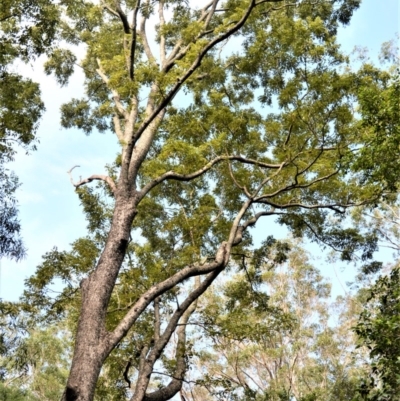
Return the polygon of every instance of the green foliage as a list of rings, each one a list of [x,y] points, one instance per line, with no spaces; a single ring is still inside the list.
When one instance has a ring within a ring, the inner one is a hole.
[[[49,58],[44,65],[44,70],[47,75],[54,74],[56,78],[58,83],[62,86],[66,85],[70,76],[71,76],[74,71],[74,65],[76,61],[76,57],[72,51],[65,49],[55,49],[52,53]]]
[[[52,43],[56,36],[58,27],[59,9],[56,4],[50,0],[20,0],[16,1],[6,0],[1,2],[0,11],[0,29],[2,36],[2,49],[0,53],[0,66],[4,66],[11,62],[14,58],[20,58],[25,61],[29,61],[33,57],[38,56],[46,52],[50,52]]]
[[[21,306],[23,310],[35,314],[37,319],[41,315],[45,320],[54,321],[59,321],[68,312],[74,320],[80,304],[80,295],[78,291],[79,285],[83,277],[92,270],[95,262],[99,254],[99,250],[95,241],[89,238],[83,238],[73,242],[71,252],[60,251],[56,248],[44,255],[44,261],[37,269],[36,274],[26,280],[26,284],[27,288],[24,292]],[[60,280],[63,286],[62,291],[58,293],[54,291],[52,287],[57,284],[57,280]]]
[[[355,330],[359,338],[359,344],[368,348],[370,356],[371,362],[369,374],[360,386],[359,392],[363,400],[371,400],[375,401],[382,400],[393,400],[397,398],[400,390],[400,313],[400,304],[399,300],[400,292],[400,270],[396,266],[389,275],[380,277],[377,281],[369,290],[369,296],[365,305],[365,309],[361,314]]]
[[[44,110],[44,105],[40,98],[39,86],[30,80],[6,71],[0,66],[0,257],[9,257],[17,260],[24,256],[25,250],[19,235],[20,226],[17,215],[17,204],[13,194],[19,185],[16,176],[3,165],[12,160],[18,146],[27,150],[36,149],[35,136],[39,120]]]
[[[17,178],[3,165],[7,162],[11,161],[18,147],[28,150],[36,150],[36,140],[35,135],[38,127],[38,123],[44,111],[44,105],[40,97],[39,85],[9,70],[13,62],[27,62],[44,53],[51,51],[51,47],[56,35],[59,12],[56,5],[51,0],[21,0],[15,1],[5,0],[0,3],[0,38],[1,42],[0,53],[0,181],[0,257],[9,257],[17,260],[24,256],[25,251],[19,233],[20,228],[17,216],[17,205],[14,195],[17,184]]]
[[[359,376],[364,373],[354,356],[354,341],[349,328],[357,315],[351,309],[355,302],[350,299],[339,300],[329,306],[330,286],[323,278],[317,269],[310,264],[307,256],[299,244],[292,244],[287,261],[272,267],[268,259],[259,267],[261,274],[256,291],[250,275],[243,273],[233,275],[230,281],[222,283],[204,299],[201,309],[199,326],[204,330],[199,335],[210,339],[210,343],[205,350],[198,350],[196,364],[206,376],[197,382],[209,390],[215,399],[262,401],[277,401],[295,399],[306,401],[348,400],[355,396]],[[261,308],[247,303],[250,298],[258,299],[257,292],[267,297],[268,303]],[[337,316],[336,325],[328,324],[328,320],[333,315]],[[247,291],[237,291],[247,285]],[[199,389],[192,388],[196,397]],[[233,298],[236,307],[232,308]],[[253,271],[250,265],[247,270]],[[270,252],[275,248],[271,245]]]
[[[100,400],[123,400],[132,395],[136,380],[149,378],[148,391],[164,388],[169,380],[182,380],[191,365],[203,364],[194,380],[218,399],[280,401],[295,397],[301,401],[346,400],[353,396],[359,370],[347,357],[352,343],[344,327],[344,301],[337,304],[341,320],[337,333],[329,327],[327,301],[330,288],[297,245],[268,237],[259,249],[254,249],[249,229],[259,218],[276,216],[297,237],[306,237],[340,251],[342,260],[349,261],[359,256],[369,271],[379,267],[368,262],[378,247],[375,230],[363,235],[356,229],[345,227],[347,207],[377,201],[382,194],[397,187],[388,167],[372,169],[372,159],[388,144],[394,157],[399,150],[394,137],[398,129],[393,106],[396,87],[390,73],[365,64],[358,72],[351,71],[348,58],[341,53],[335,37],[339,24],[347,24],[360,1],[350,0],[281,2],[282,8],[268,1],[257,3],[240,32],[229,31],[245,14],[249,4],[241,0],[226,0],[211,17],[183,1],[143,2],[137,11],[142,20],[139,30],[133,32],[126,18],[136,14],[134,2],[64,0],[58,4],[40,1],[26,12],[38,26],[28,25],[28,32],[15,30],[25,15],[0,20],[9,36],[7,61],[20,51],[22,58],[46,52],[45,73],[54,74],[59,85],[66,85],[78,58],[71,49],[77,44],[87,52],[80,64],[85,75],[84,96],[61,106],[61,126],[80,129],[86,134],[114,130],[121,146],[121,154],[109,169],[110,177],[92,177],[81,182],[77,190],[88,224],[88,235],[75,241],[68,252],[55,249],[45,254],[34,275],[26,281],[26,290],[18,306],[33,323],[14,350],[21,365],[7,368],[10,376],[26,367],[34,369],[29,387],[43,399],[56,399],[60,394],[70,347],[70,334],[81,324],[77,342],[92,338],[82,354],[100,355],[93,367],[102,366],[94,397]],[[42,108],[37,85],[11,75],[19,89],[1,110],[8,132],[26,146],[31,145]],[[172,318],[181,312],[186,297],[206,281],[191,272],[213,263],[220,264],[211,274],[225,272],[225,282],[202,301],[194,301],[176,323]],[[157,11],[157,5],[168,10],[167,22],[161,18],[155,33],[161,56],[153,56],[145,34],[145,24]],[[125,317],[139,310],[138,304],[147,306],[130,327],[123,327],[123,337],[100,352]],[[112,180],[114,185],[92,189],[80,186],[95,179]],[[158,294],[159,284],[188,271],[185,277]],[[55,47],[53,39],[63,39],[69,47]],[[234,51],[224,49],[226,38],[233,40]],[[53,335],[61,324],[66,330],[65,337]],[[58,360],[42,354],[45,345]],[[379,138],[384,130],[390,138],[387,143]],[[260,372],[254,383],[247,379],[256,371]],[[228,252],[221,263],[217,250]],[[380,101],[391,107],[378,111]],[[167,338],[165,346],[157,348],[161,338]],[[353,112],[358,103],[360,115]],[[205,350],[208,341],[214,347]]]
[[[398,171],[399,167],[397,163],[399,159],[400,131],[398,122],[400,117],[399,103],[400,95],[400,77],[398,68],[392,75],[377,72],[370,65],[365,65],[364,70],[369,76],[369,85],[365,86],[361,89],[359,97],[360,113],[362,117],[361,125],[365,128],[363,138],[366,144],[361,151],[361,156],[355,167],[362,173],[362,180],[364,183],[373,182],[384,182],[388,188],[393,191],[398,190]]]
[[[70,358],[69,353],[71,344],[66,331],[61,326],[53,325],[44,329],[34,321],[29,320],[16,304],[2,302],[0,306],[1,310],[0,331],[0,395],[0,399],[11,400],[18,399],[51,401],[60,398],[66,378],[68,362]]]
[[[18,218],[18,214],[16,202],[14,196],[15,191],[18,187],[18,181],[14,174],[10,173],[0,162],[0,258],[5,257],[13,258],[17,260],[25,255],[25,249],[23,245],[22,240],[19,234],[20,228],[20,224]]]
[[[34,397],[26,391],[16,388],[12,386],[4,386],[4,384],[0,382],[0,400],[3,401],[37,401],[38,399]]]

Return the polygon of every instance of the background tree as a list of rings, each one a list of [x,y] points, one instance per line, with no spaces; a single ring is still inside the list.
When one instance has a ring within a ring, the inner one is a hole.
[[[400,356],[399,345],[399,322],[398,311],[400,307],[399,296],[400,289],[398,259],[399,253],[399,208],[397,203],[388,204],[384,202],[371,213],[360,210],[356,215],[357,224],[370,226],[378,233],[383,246],[393,251],[393,262],[385,265],[381,263],[372,263],[362,266],[362,273],[358,276],[359,298],[365,307],[360,315],[355,330],[358,336],[358,344],[360,348],[366,348],[370,357],[367,372],[363,377],[363,381],[358,390],[363,400],[389,400],[396,399],[399,389],[399,360]]]
[[[192,322],[199,338],[208,338],[208,347],[201,346],[197,355],[197,370],[192,370],[188,378],[195,382],[199,375],[204,376],[196,382],[207,389],[209,396],[199,386],[185,386],[185,399],[254,400],[349,400],[356,396],[358,378],[365,373],[360,366],[360,356],[355,353],[355,340],[351,328],[355,323],[361,305],[350,297],[337,299],[335,303],[330,299],[330,285],[310,263],[307,255],[301,248],[301,244],[290,244],[290,253],[284,259],[278,242],[278,251],[272,247],[272,258],[259,265],[247,265],[247,257],[240,266],[242,272],[234,275],[229,282],[221,283],[213,292],[208,294],[202,302],[200,317]],[[194,340],[195,344],[204,344],[204,340]]]
[[[34,150],[36,146],[36,132],[40,118],[44,110],[44,105],[40,97],[39,85],[17,73],[13,72],[16,62],[22,63],[27,62],[42,54],[47,52],[51,53],[51,46],[56,35],[58,15],[58,10],[55,4],[47,0],[34,1],[30,0],[12,1],[6,0],[1,2],[0,9],[0,38],[1,42],[0,57],[0,258],[5,257],[19,259],[23,256],[25,251],[19,234],[20,226],[17,216],[17,206],[14,194],[18,186],[17,177],[6,167],[6,163],[12,160],[17,149],[21,148],[27,151]]]
[[[367,260],[376,248],[375,236],[360,237],[354,229],[338,230],[348,207],[376,200],[391,182],[364,180],[358,157],[367,136],[353,111],[359,94],[372,83],[377,92],[385,90],[391,75],[372,67],[353,73],[347,69],[347,59],[340,52],[334,38],[339,23],[347,23],[360,1],[242,1],[212,2],[199,9],[183,2],[96,3],[67,0],[56,8],[65,17],[59,25],[61,37],[73,44],[84,44],[87,51],[81,66],[85,72],[85,98],[73,100],[62,107],[62,126],[81,128],[84,132],[113,130],[121,145],[121,153],[109,169],[109,176],[93,175],[74,183],[88,218],[90,235],[73,243],[72,252],[50,251],[35,275],[29,280],[25,308],[32,313],[43,307],[44,319],[59,319],[67,315],[77,332],[71,369],[63,400],[93,400],[96,389],[100,398],[108,383],[99,378],[101,371],[118,372],[113,397],[128,397],[132,400],[168,400],[180,391],[188,366],[187,322],[195,311],[197,300],[229,265],[233,251],[245,252],[252,246],[249,230],[261,217],[275,216],[298,236],[304,235],[343,250],[343,258],[350,259],[358,249]],[[75,57],[69,49],[53,49],[45,68],[64,84],[71,73]],[[155,46],[146,35],[146,23],[158,15],[156,40],[160,56],[151,51]],[[66,283],[61,294],[54,299],[48,292],[55,277]],[[169,382],[160,382],[155,376],[160,364]],[[240,52],[230,52],[225,43],[230,38]],[[94,180],[101,181],[97,191],[84,186]],[[177,101],[178,92],[182,93],[184,105]]]
[[[397,266],[389,275],[381,276],[377,281],[370,289],[366,304],[366,309],[361,313],[360,318],[355,330],[360,339],[360,345],[366,346],[369,350],[370,354],[371,362],[369,375],[365,375],[364,382],[360,385],[359,392],[363,400],[393,400],[398,396],[399,390],[400,367],[399,316],[400,304],[399,300],[400,284],[399,278],[400,278],[399,268]]]

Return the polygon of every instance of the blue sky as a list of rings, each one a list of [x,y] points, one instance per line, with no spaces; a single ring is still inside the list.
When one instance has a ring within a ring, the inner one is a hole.
[[[78,70],[67,88],[60,89],[53,79],[44,75],[36,62],[35,66],[24,66],[24,73],[42,83],[42,91],[47,110],[41,122],[38,134],[40,141],[37,151],[29,155],[19,153],[11,167],[19,177],[22,184],[17,194],[20,206],[20,217],[22,225],[22,233],[28,252],[27,257],[18,263],[4,259],[0,261],[1,267],[0,297],[7,300],[16,300],[23,291],[24,279],[33,273],[43,254],[56,246],[60,249],[68,249],[70,243],[85,234],[85,221],[81,212],[78,199],[66,173],[73,165],[81,165],[79,169],[74,170],[75,177],[86,176],[96,173],[103,173],[105,164],[113,160],[118,150],[117,142],[111,134],[94,134],[89,137],[78,131],[61,129],[59,125],[59,108],[62,103],[67,101],[72,97],[79,97],[82,92],[82,78]],[[357,46],[368,48],[371,59],[376,60],[382,43],[395,38],[395,34],[399,32],[400,13],[399,8],[400,0],[364,0],[349,26],[340,30],[338,38],[345,52],[349,53]],[[262,225],[256,230],[257,236],[271,235],[269,223],[269,229]],[[331,270],[331,278],[334,286],[341,286]],[[342,281],[347,281],[343,276]]]

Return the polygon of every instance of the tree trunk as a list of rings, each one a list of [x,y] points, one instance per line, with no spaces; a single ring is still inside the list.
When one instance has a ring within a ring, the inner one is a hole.
[[[110,297],[126,252],[130,236],[131,226],[136,212],[134,198],[118,196],[117,198],[110,232],[103,252],[94,271],[81,283],[82,303],[75,344],[73,360],[66,389],[63,395],[62,401],[93,401],[95,387],[104,361],[107,357],[110,349],[107,345],[107,332],[105,328],[106,313]]]

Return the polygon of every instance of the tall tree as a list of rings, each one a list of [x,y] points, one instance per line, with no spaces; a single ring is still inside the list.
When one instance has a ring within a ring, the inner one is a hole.
[[[251,246],[250,228],[263,217],[276,216],[297,235],[306,235],[344,250],[343,257],[349,259],[354,251],[363,248],[363,258],[368,258],[376,247],[375,238],[359,238],[353,230],[339,230],[337,226],[348,207],[376,200],[389,183],[360,181],[365,177],[357,172],[358,148],[363,145],[365,127],[357,122],[352,107],[362,89],[373,82],[377,90],[387,84],[388,75],[372,67],[353,73],[346,69],[346,58],[340,52],[334,36],[339,24],[348,22],[359,1],[339,0],[325,1],[243,0],[213,1],[198,8],[182,1],[98,2],[65,0],[58,7],[65,17],[60,27],[60,36],[74,44],[84,44],[87,51],[81,66],[85,72],[85,96],[62,106],[62,126],[79,128],[86,132],[112,130],[121,144],[121,154],[109,169],[109,175],[93,175],[74,183],[88,217],[91,237],[76,241],[70,254],[54,250],[47,254],[35,277],[28,282],[30,288],[26,295],[46,304],[46,288],[53,278],[60,277],[67,283],[62,295],[49,306],[50,315],[64,312],[67,298],[73,298],[70,308],[79,308],[73,360],[63,400],[92,401],[102,368],[125,350],[133,354],[120,376],[129,384],[125,392],[133,401],[170,399],[180,391],[187,367],[186,325],[196,306],[196,301],[228,266],[233,252],[244,251]],[[66,84],[76,58],[70,50],[60,48],[53,51],[45,67],[48,73],[54,73],[61,84]],[[177,339],[169,369],[171,380],[157,388],[152,380],[157,364],[165,357],[174,332]],[[149,21],[157,28],[154,43],[146,32]],[[100,180],[99,191],[88,189],[85,184]],[[129,373],[132,366],[137,369],[133,375]],[[190,286],[188,279],[197,277]]]

